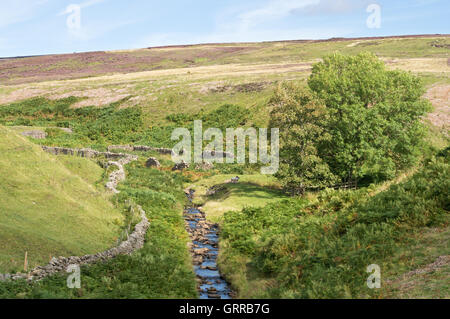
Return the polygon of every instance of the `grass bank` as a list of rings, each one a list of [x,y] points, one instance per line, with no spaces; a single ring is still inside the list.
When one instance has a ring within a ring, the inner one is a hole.
[[[370,188],[353,191],[324,191],[314,200],[295,198],[261,208],[247,208],[237,212],[225,213],[222,229],[221,254],[219,264],[224,273],[236,289],[240,298],[352,298],[356,297],[373,298],[383,297],[389,291],[382,289],[368,289],[366,267],[371,264],[379,264],[383,275],[398,276],[404,271],[418,265],[411,261],[420,259],[409,258],[410,262],[400,268],[398,258],[403,255],[403,261],[407,258],[405,253],[411,246],[420,245],[418,234],[431,228],[446,229],[450,223],[448,190],[450,169],[448,150],[427,161],[419,171],[405,181],[390,186],[382,192],[375,192]],[[443,231],[443,236],[448,235],[448,231]]]
[[[66,284],[67,274],[62,274],[50,277],[33,284],[29,284],[23,281],[0,283],[0,298],[80,298],[84,299],[97,298],[193,298],[197,297],[196,282],[187,245],[189,239],[185,229],[182,213],[185,196],[182,189],[183,183],[187,182],[186,177],[166,171],[145,168],[143,159],[127,166],[127,180],[119,186],[121,193],[113,199],[119,205],[131,202],[141,205],[146,212],[151,224],[147,234],[144,247],[130,256],[120,256],[107,262],[81,268],[81,289],[67,289]]]
[[[25,252],[28,252],[29,268],[47,263],[52,256],[82,255],[107,249],[116,243],[123,220],[122,212],[111,204],[103,187],[94,185],[103,178],[103,170],[98,165],[86,159],[71,157],[58,158],[44,152],[37,146],[6,128],[0,126],[0,211],[0,272],[7,272],[23,270]]]

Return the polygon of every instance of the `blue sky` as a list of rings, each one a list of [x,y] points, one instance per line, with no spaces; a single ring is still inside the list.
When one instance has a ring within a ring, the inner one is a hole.
[[[444,0],[294,0],[169,0],[162,1],[142,0],[0,0],[0,57],[107,50],[128,49],[162,45],[222,42],[262,41],[296,39],[320,39],[334,37],[350,37],[411,34],[450,33],[450,1]],[[368,28],[366,21],[373,12],[365,12],[369,4],[379,4],[381,18],[379,28]],[[72,4],[78,5],[80,9],[79,21],[73,17],[76,10],[67,12],[67,7]]]

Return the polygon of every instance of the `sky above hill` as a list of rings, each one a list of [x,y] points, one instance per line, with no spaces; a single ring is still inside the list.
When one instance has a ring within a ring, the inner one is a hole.
[[[0,0],[0,57],[107,50],[127,49],[166,45],[220,42],[234,42],[309,39],[319,39],[335,37],[352,37],[414,34],[450,33],[450,1],[444,0],[302,0],[94,0]]]

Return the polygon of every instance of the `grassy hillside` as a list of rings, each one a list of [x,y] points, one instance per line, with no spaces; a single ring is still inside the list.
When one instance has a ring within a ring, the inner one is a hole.
[[[392,267],[385,276],[386,281],[383,291],[383,296],[390,298],[449,298],[450,292],[449,278],[450,274],[450,226],[442,228],[436,227],[429,227],[417,232],[414,236],[412,245],[405,246],[397,250],[392,258],[392,262],[397,267]],[[447,262],[436,265],[435,263],[443,256],[447,256]]]
[[[289,41],[254,43],[209,44],[201,45],[165,47],[115,51],[111,52],[95,52],[61,55],[40,56],[17,59],[6,59],[0,61],[0,79],[4,83],[11,84],[90,77],[95,76],[116,73],[129,73],[145,71],[195,67],[226,64],[258,63],[270,64],[284,62],[295,63],[299,61],[309,61],[329,52],[339,51],[350,54],[355,54],[365,50],[375,53],[381,57],[409,58],[448,57],[449,37],[441,36],[377,38],[367,39],[331,39],[327,41]]]
[[[189,180],[181,174],[171,172],[166,169],[162,170],[144,168],[145,158],[140,158],[139,162],[134,162],[127,166],[127,179],[119,185],[120,193],[115,199],[119,204],[131,201],[142,206],[150,221],[150,226],[147,232],[146,241],[143,248],[130,256],[123,255],[103,263],[82,267],[81,289],[68,289],[66,283],[67,275],[63,273],[50,277],[31,285],[24,281],[19,281],[0,283],[0,298],[157,298],[197,298],[196,283],[190,255],[186,246],[189,240],[182,215],[183,205],[186,200],[183,190],[183,184]]]
[[[447,61],[450,56],[447,47],[450,38],[442,36],[435,38],[375,39],[320,42],[294,42],[260,43],[237,45],[196,46],[185,48],[172,48],[146,49],[123,52],[108,52],[103,54],[114,56],[131,68],[118,73],[111,74],[119,64],[116,59],[103,58],[99,55],[94,55],[93,60],[98,60],[100,68],[107,69],[107,74],[99,73],[83,64],[83,59],[72,67],[85,73],[89,73],[89,77],[80,76],[70,68],[64,67],[64,63],[56,65],[56,71],[66,72],[71,80],[64,76],[54,81],[40,82],[47,79],[46,68],[37,67],[42,63],[41,57],[1,61],[0,63],[12,64],[10,68],[3,68],[12,82],[23,80],[33,82],[26,84],[14,84],[1,80],[0,89],[0,105],[6,105],[36,97],[69,102],[70,96],[77,97],[71,101],[72,108],[99,107],[106,107],[120,102],[121,108],[136,106],[142,111],[143,127],[156,127],[168,124],[167,115],[182,113],[193,114],[212,111],[224,104],[235,104],[246,108],[253,114],[251,121],[256,125],[266,125],[268,118],[267,101],[279,81],[303,81],[309,74],[313,63],[327,54],[337,51],[348,54],[353,54],[363,51],[374,52],[387,63],[388,68],[409,70],[420,75],[429,85],[438,82],[448,84],[450,68]],[[151,62],[143,63],[130,58],[134,56],[145,57],[149,55],[157,57],[170,55],[170,59],[163,59],[165,66],[154,66]],[[188,54],[200,56],[204,50],[215,53],[215,58],[200,59],[185,57]],[[45,114],[37,124],[52,120],[51,115]],[[22,121],[13,125],[25,125],[29,115],[24,113]],[[66,55],[63,59],[77,59],[78,55]],[[29,78],[25,76],[31,70],[37,76]],[[232,49],[237,47],[248,47],[248,50]],[[13,74],[22,70],[25,74]],[[438,42],[443,46],[432,46]],[[196,61],[193,65],[186,60]],[[143,67],[132,68],[139,64]],[[225,54],[216,54],[222,50]],[[38,104],[47,104],[38,100]],[[115,61],[111,66],[108,61]],[[54,125],[49,123],[42,126]],[[101,63],[108,63],[107,67]]]
[[[102,188],[93,185],[102,178],[103,169],[89,160],[72,157],[57,158],[42,151],[39,147],[4,127],[0,127],[0,257],[0,272],[22,270],[25,252],[28,252],[29,267],[47,263],[52,256],[80,255],[100,251],[114,245],[119,233],[122,215],[108,200]]]

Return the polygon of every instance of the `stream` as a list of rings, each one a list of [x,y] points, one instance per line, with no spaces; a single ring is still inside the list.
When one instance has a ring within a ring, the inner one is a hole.
[[[201,299],[231,299],[231,290],[228,284],[221,275],[218,269],[217,264],[219,237],[219,229],[217,224],[214,224],[206,220],[205,213],[192,205],[184,210],[184,216],[186,223],[186,228],[190,236],[192,242],[191,251],[193,258],[194,269],[199,284],[198,288]],[[194,194],[194,190],[189,190],[187,196],[191,204]]]

